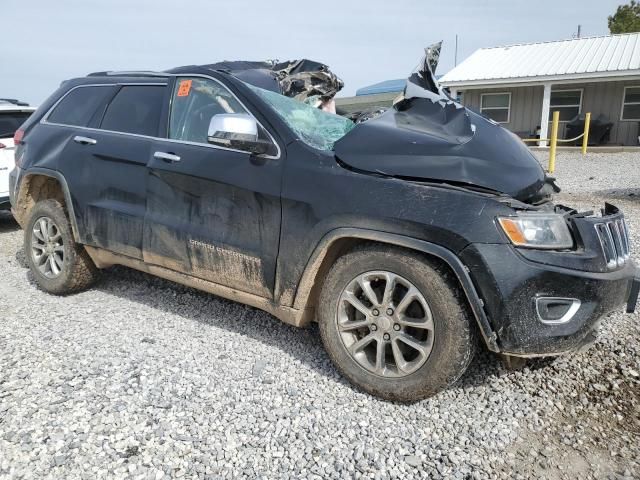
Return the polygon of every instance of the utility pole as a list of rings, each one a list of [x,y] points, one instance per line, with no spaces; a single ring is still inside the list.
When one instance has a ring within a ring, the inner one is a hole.
[[[577,33],[575,33],[573,34],[573,38],[581,38],[581,25],[579,24],[577,29]]]
[[[454,67],[457,66],[458,48],[458,36],[456,33],[455,38],[455,48],[454,63]]]

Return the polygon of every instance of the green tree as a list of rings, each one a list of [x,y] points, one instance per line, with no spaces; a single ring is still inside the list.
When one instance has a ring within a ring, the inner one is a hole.
[[[640,3],[636,2],[636,0],[631,0],[629,4],[619,5],[614,15],[608,17],[608,26],[611,34],[638,32],[640,31]]]

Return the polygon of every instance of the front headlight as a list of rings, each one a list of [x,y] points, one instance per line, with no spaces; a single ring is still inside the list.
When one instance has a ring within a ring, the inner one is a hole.
[[[573,247],[573,239],[563,215],[544,213],[521,213],[513,217],[499,217],[498,221],[505,233],[513,244],[517,246],[542,249],[564,249]]]

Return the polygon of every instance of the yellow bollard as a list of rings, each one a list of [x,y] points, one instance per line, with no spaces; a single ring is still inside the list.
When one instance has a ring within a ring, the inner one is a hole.
[[[550,141],[549,156],[548,173],[554,173],[555,169],[556,152],[558,132],[559,120],[559,111],[554,111],[552,119],[552,128]]]
[[[592,113],[588,112],[585,117],[585,126],[583,139],[582,150],[582,155],[585,155],[587,152],[588,143],[590,126],[591,114]]]

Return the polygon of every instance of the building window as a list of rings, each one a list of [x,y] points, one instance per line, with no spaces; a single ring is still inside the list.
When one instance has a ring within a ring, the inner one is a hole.
[[[501,123],[508,123],[510,118],[510,113],[511,93],[490,93],[481,95],[481,113],[496,122]]]
[[[629,120],[640,121],[640,86],[636,87],[625,87],[624,91],[621,120]]]
[[[568,122],[581,113],[582,94],[582,90],[560,90],[551,92],[550,104],[549,121],[552,121],[554,111],[559,111],[560,113],[559,118],[561,122]]]

